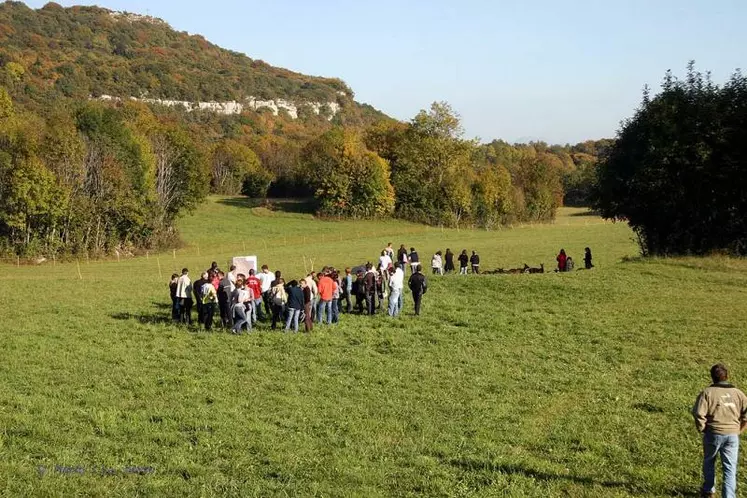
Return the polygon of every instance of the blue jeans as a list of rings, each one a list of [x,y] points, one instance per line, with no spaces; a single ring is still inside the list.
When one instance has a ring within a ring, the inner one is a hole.
[[[251,314],[247,318],[246,308],[243,303],[233,305],[232,313],[234,324],[232,328],[234,333],[240,334],[245,324],[248,333],[252,328],[251,319]]]
[[[255,323],[260,320],[264,320],[264,314],[262,309],[263,303],[263,298],[258,298],[260,299],[255,299],[252,306],[252,310],[253,320]]]
[[[332,324],[332,300],[326,301],[320,299],[317,310],[316,319],[317,323],[322,323],[323,319],[323,312],[326,308],[327,324]]]
[[[401,310],[400,306],[401,300],[401,293],[402,293],[400,289],[392,289],[389,297],[388,314],[394,317],[398,316]]]
[[[723,471],[722,498],[736,498],[737,470],[739,443],[739,435],[718,435],[706,432],[703,437],[703,447],[704,451],[703,468],[703,477],[704,481],[702,491],[709,493],[714,493],[716,489],[715,484],[715,464],[717,456],[720,456]]]
[[[289,331],[292,323],[293,325],[294,332],[298,332],[298,324],[301,310],[297,309],[290,308],[286,311],[288,311],[288,316],[286,321],[286,325],[285,330]]]
[[[340,312],[339,305],[339,299],[333,299],[332,302],[332,323],[338,323],[339,321],[339,316]]]

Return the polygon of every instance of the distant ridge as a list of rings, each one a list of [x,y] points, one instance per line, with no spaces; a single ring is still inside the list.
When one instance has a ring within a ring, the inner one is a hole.
[[[64,8],[54,2],[35,10],[16,0],[0,4],[0,62],[5,68],[2,84],[11,89],[15,99],[27,105],[47,105],[50,101],[61,98],[80,100],[91,98],[116,100],[134,98],[150,103],[182,107],[187,110],[204,109],[226,114],[240,112],[246,109],[255,111],[268,110],[276,115],[286,113],[289,118],[312,114],[334,119],[370,122],[387,117],[370,106],[355,103],[353,91],[340,79],[304,75],[287,69],[275,67],[237,52],[221,48],[201,36],[178,32],[161,19],[134,13],[113,11],[100,7],[78,6]]]

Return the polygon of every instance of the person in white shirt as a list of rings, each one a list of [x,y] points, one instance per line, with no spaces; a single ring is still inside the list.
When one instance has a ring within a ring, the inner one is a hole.
[[[243,277],[238,277],[236,283],[236,287],[232,295],[232,315],[234,324],[232,328],[233,334],[241,334],[243,328],[245,325],[248,333],[252,328],[251,315],[247,315],[247,305],[252,304],[252,290],[246,287]]]
[[[392,265],[392,257],[388,254],[386,250],[383,250],[379,259],[378,269],[384,282],[387,282],[389,278],[389,269]]]
[[[387,254],[389,256],[390,260],[393,260],[394,258],[394,250],[392,246],[392,242],[389,242],[387,246],[384,250]]]
[[[262,265],[261,272],[256,276],[260,280],[262,296],[265,311],[267,316],[271,315],[270,292],[272,287],[272,283],[275,278],[274,273],[270,271],[267,265]]]
[[[432,258],[432,270],[434,275],[438,274],[439,275],[443,275],[442,260],[442,255],[441,251],[437,251]]]
[[[232,294],[236,287],[237,276],[236,271],[236,267],[235,265],[231,265],[228,273],[226,276],[230,282],[230,291]]]
[[[191,326],[191,311],[193,303],[192,297],[193,291],[191,280],[188,275],[188,268],[183,268],[181,277],[177,281],[177,287],[176,294],[179,304],[179,318],[181,323],[185,323]]]
[[[389,280],[390,295],[389,296],[388,315],[394,317],[399,316],[400,312],[401,301],[400,297],[404,286],[404,273],[399,263],[395,264],[395,269]]]

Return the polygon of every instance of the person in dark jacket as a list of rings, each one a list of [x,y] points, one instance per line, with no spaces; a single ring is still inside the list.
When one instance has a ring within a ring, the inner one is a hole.
[[[469,256],[467,255],[467,251],[468,250],[464,249],[459,256],[458,261],[459,259],[460,265],[460,275],[465,275],[469,272],[467,271],[469,260]]]
[[[172,300],[172,320],[178,323],[179,319],[179,301],[177,297],[177,290],[179,274],[174,273],[171,277],[170,283],[169,283],[171,302]]]
[[[353,294],[355,297],[355,309],[358,314],[361,315],[363,314],[363,308],[368,309],[368,304],[366,301],[366,288],[364,280],[364,274],[362,271],[358,271],[355,275],[355,280],[353,283]]]
[[[419,317],[421,307],[422,297],[427,290],[427,281],[425,277],[422,273],[419,267],[416,267],[415,271],[409,279],[408,284],[413,296],[414,303],[415,315]]]
[[[592,255],[591,251],[589,247],[586,247],[585,250],[584,260],[586,270],[591,269],[595,266],[592,263]]]
[[[218,271],[218,276],[220,280],[218,290],[217,288],[220,314],[222,323],[224,328],[231,328],[233,324],[233,318],[231,310],[232,305],[231,301],[232,293],[231,284],[229,280],[222,271]]]
[[[193,291],[198,314],[198,324],[204,324],[205,318],[205,313],[203,309],[203,296],[202,289],[204,284],[209,282],[209,274],[205,271],[201,276],[201,278],[194,282],[193,287]]]
[[[410,250],[409,259],[412,272],[414,273],[416,268],[420,268],[421,264],[420,266],[419,256],[415,249],[416,248],[411,247]]]
[[[373,271],[371,263],[366,263],[366,271],[364,278],[363,286],[365,290],[367,308],[369,315],[374,315],[376,310],[376,299],[378,282],[377,281],[377,273]]]
[[[304,322],[305,332],[311,332],[313,329],[313,322],[311,310],[312,306],[312,293],[311,289],[305,279],[302,279],[300,283],[301,288],[303,292],[304,298]]]
[[[445,255],[445,266],[444,270],[446,274],[455,271],[454,260],[454,254],[451,250],[447,248]]]
[[[301,311],[305,309],[304,296],[303,290],[299,286],[297,281],[293,280],[288,285],[287,317],[285,330],[289,331],[292,323],[293,325],[293,331],[298,333],[298,324]]]
[[[401,244],[401,245],[397,252],[397,261],[403,266],[401,266],[404,272],[406,267],[408,263],[408,253],[406,249],[404,244]]]
[[[479,274],[480,260],[479,255],[475,252],[477,251],[472,251],[472,255],[470,258],[470,262],[472,269],[473,274]]]

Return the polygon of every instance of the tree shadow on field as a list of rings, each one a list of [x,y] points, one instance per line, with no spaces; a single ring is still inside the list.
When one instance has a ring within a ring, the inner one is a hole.
[[[262,199],[238,197],[221,198],[217,203],[228,206],[251,209],[259,207],[263,207],[272,211],[299,214],[314,214],[314,203],[313,199],[287,199],[283,198],[267,199]]]
[[[691,488],[659,489],[652,489],[629,482],[612,480],[596,479],[592,477],[584,476],[555,474],[534,469],[518,464],[497,463],[463,458],[444,460],[448,465],[467,471],[480,471],[495,472],[510,475],[518,475],[545,482],[566,481],[585,486],[601,486],[605,488],[619,488],[631,494],[644,496],[659,495],[683,497],[698,497],[700,493]]]

